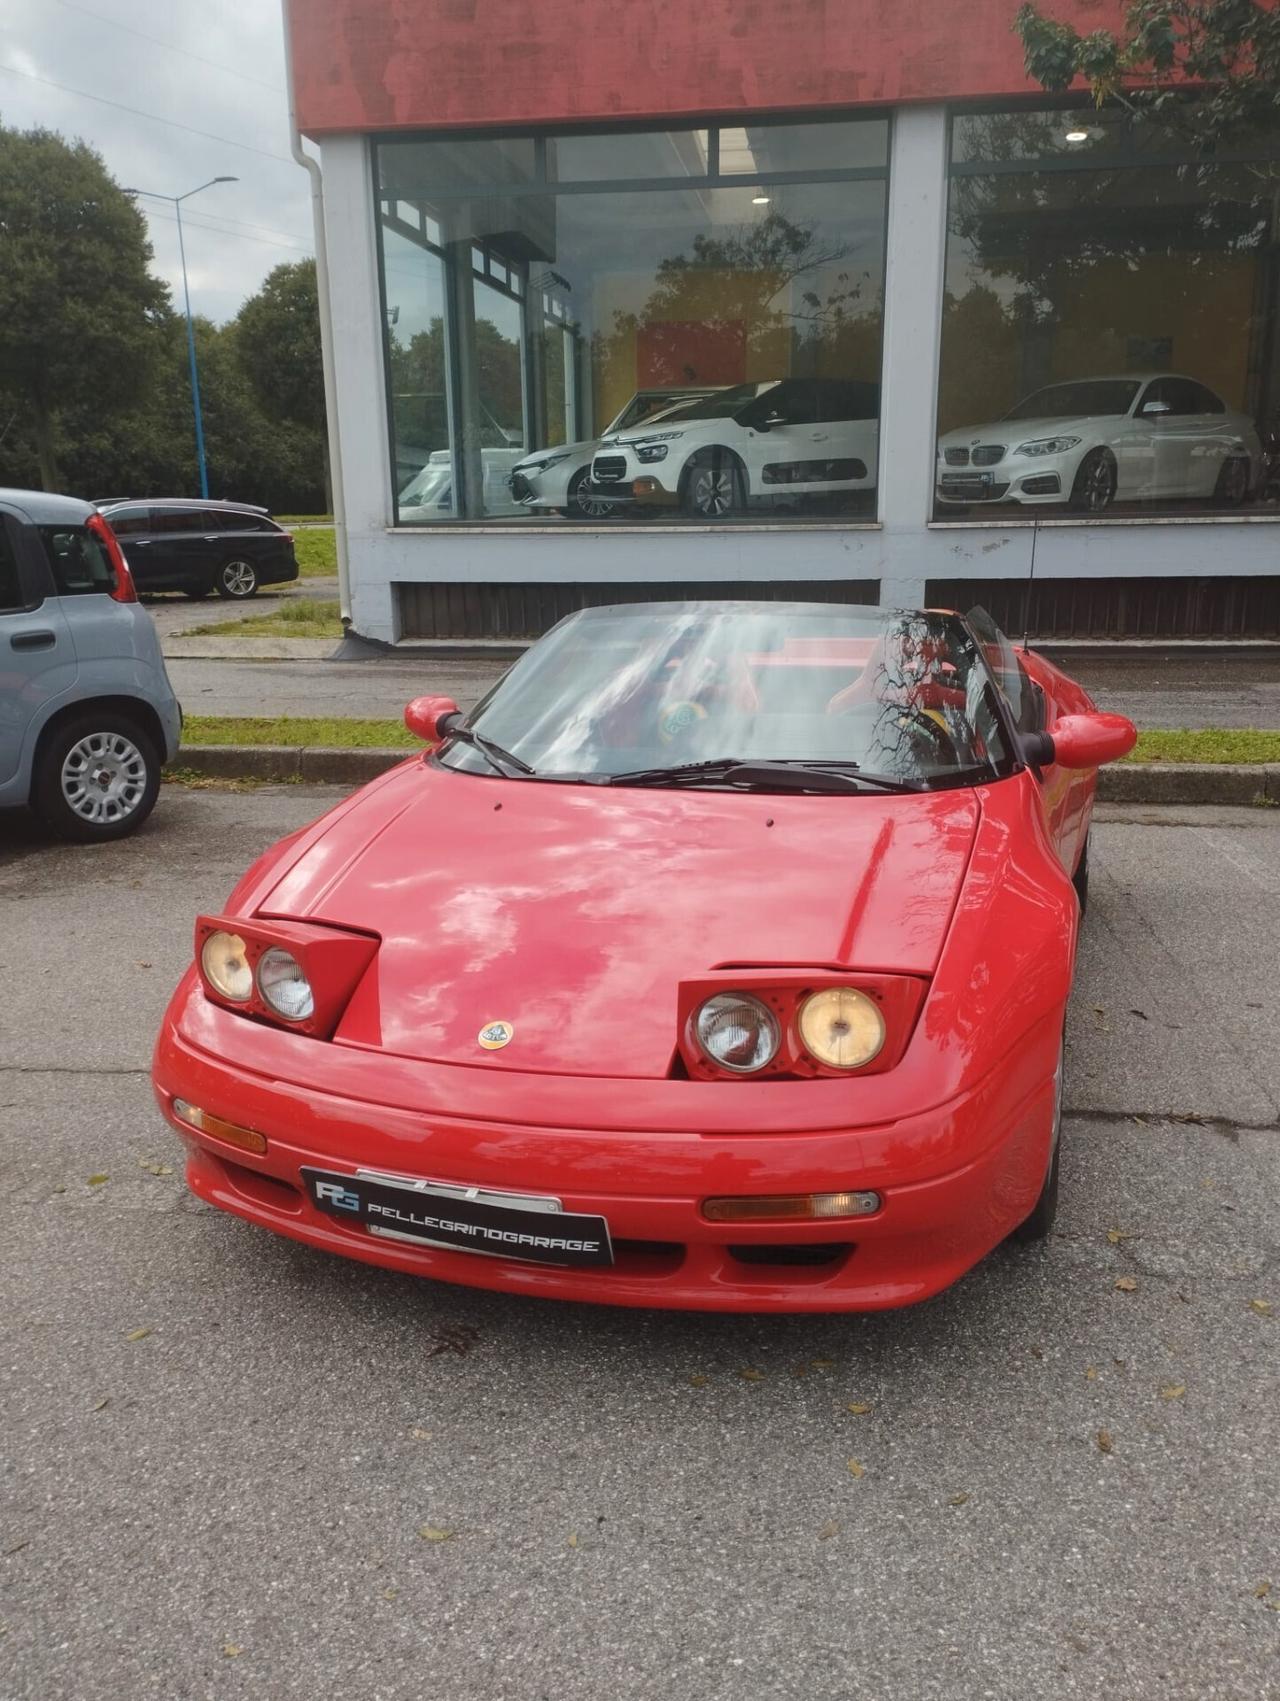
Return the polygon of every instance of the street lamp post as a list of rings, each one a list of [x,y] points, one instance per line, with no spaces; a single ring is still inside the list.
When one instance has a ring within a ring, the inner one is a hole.
[[[223,175],[215,178],[180,196],[172,196],[136,189],[125,189],[123,193],[170,201],[175,208],[183,282],[190,374],[198,464],[202,497],[208,499],[209,492],[193,322],[191,311],[181,216],[181,202],[215,184],[239,181],[236,177]]]

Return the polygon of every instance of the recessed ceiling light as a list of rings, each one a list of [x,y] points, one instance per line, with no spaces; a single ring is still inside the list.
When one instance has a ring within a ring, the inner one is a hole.
[[[1064,139],[1068,144],[1078,145],[1089,140],[1090,131],[1077,128],[1066,131]]]
[[[753,205],[768,205],[771,201],[771,196],[762,190],[753,195],[752,202]]]

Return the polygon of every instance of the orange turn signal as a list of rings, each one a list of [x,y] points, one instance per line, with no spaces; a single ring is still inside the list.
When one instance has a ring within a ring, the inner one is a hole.
[[[872,1190],[794,1195],[712,1198],[703,1202],[704,1217],[712,1221],[733,1222],[827,1220],[865,1216],[878,1211],[882,1203],[880,1195]]]
[[[172,1107],[175,1117],[197,1131],[249,1152],[264,1156],[268,1148],[266,1137],[257,1132],[212,1115],[180,1098],[173,1098]]]

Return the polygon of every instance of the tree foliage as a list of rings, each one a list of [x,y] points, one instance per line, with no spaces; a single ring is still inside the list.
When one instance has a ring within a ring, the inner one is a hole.
[[[59,476],[56,418],[71,398],[92,395],[104,411],[136,403],[150,380],[156,328],[168,305],[166,287],[148,273],[151,252],[142,216],[109,176],[99,156],[82,143],[69,144],[45,129],[22,132],[0,128],[0,385],[12,404],[24,410],[43,482],[56,486]]]
[[[1202,153],[1251,142],[1275,128],[1280,118],[1280,10],[1272,0],[1132,0],[1120,31],[1097,30],[1083,36],[1071,25],[1047,16],[1031,3],[1021,5],[1014,22],[1024,45],[1027,73],[1050,93],[1066,92],[1077,77],[1086,80],[1097,104],[1116,99],[1136,114],[1156,116],[1162,124],[1184,136]],[[1187,86],[1197,87],[1197,99],[1185,99]]]
[[[172,311],[166,286],[148,271],[152,257],[143,219],[92,150],[41,130],[24,133],[0,128],[0,484],[58,489],[86,497],[195,495],[199,488],[184,320]],[[324,414],[313,262],[277,268],[231,324],[219,327],[197,318],[196,337],[211,494],[296,511],[318,509],[324,502]]]

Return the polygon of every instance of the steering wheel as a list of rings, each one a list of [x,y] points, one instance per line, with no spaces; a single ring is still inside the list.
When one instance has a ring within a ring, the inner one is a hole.
[[[878,721],[884,716],[886,724],[908,725],[911,733],[928,741],[930,760],[941,767],[955,767],[959,765],[959,758],[955,743],[948,729],[937,720],[932,713],[909,703],[897,704],[873,702],[859,702],[840,710],[838,718],[851,716]]]

